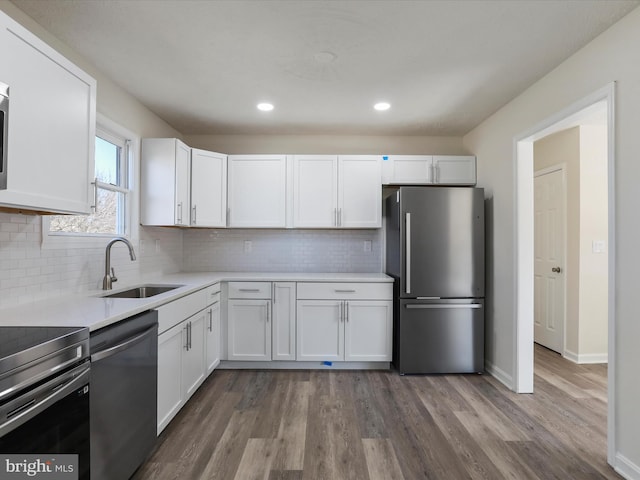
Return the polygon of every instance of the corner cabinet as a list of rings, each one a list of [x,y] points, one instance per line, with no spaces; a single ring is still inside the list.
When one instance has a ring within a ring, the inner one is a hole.
[[[6,165],[0,164],[0,178],[6,174],[6,189],[0,181],[0,207],[52,213],[90,213],[94,195],[93,187],[96,110],[96,81],[90,76],[0,10],[0,56],[2,63],[0,82],[9,87],[9,98]]]
[[[449,185],[472,186],[476,184],[476,156],[430,155],[391,155],[382,159],[382,184],[404,184]]]
[[[227,314],[228,352],[227,360],[255,361],[295,360],[295,310],[296,284],[292,282],[230,282],[228,288]]]
[[[226,227],[226,208],[227,156],[222,154],[191,148],[176,138],[147,138],[142,140],[141,179],[141,223],[146,226],[219,227]]]
[[[390,362],[392,355],[392,324],[393,318],[392,283],[308,283],[297,284],[297,361],[361,361]]]
[[[293,222],[295,228],[379,228],[381,224],[381,170],[379,157],[362,155],[295,155],[293,159]]]
[[[287,155],[228,155],[228,226],[242,228],[286,228],[287,194]]]

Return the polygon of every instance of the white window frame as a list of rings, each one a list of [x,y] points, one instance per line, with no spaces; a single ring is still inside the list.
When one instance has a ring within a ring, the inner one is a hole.
[[[137,191],[139,172],[140,136],[123,127],[99,113],[97,115],[96,136],[119,145],[124,143],[123,155],[125,159],[120,167],[124,169],[121,173],[126,181],[127,188],[102,183],[94,179],[93,184],[106,190],[126,193],[125,199],[124,234],[95,234],[64,232],[50,232],[50,216],[42,216],[42,248],[79,248],[102,247],[111,239],[117,236],[122,236],[130,240],[134,245],[138,243],[139,237],[139,207]]]

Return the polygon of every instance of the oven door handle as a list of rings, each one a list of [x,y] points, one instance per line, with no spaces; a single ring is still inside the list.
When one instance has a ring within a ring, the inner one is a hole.
[[[147,329],[140,334],[127,340],[124,342],[104,350],[91,355],[90,360],[94,362],[107,358],[116,354],[122,351],[143,340],[148,335],[156,330],[157,326],[154,324],[153,326]]]
[[[0,407],[0,438],[33,418],[72,392],[89,383],[90,375],[90,364],[87,362],[57,377],[35,389],[15,399]]]

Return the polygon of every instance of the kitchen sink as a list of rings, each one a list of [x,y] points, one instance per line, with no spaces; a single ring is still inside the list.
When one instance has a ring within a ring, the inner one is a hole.
[[[100,296],[107,298],[149,298],[181,287],[184,285],[142,285],[140,286],[117,292]]]

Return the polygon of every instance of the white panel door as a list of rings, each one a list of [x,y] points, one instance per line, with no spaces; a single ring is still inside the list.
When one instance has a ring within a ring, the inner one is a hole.
[[[226,227],[227,189],[227,155],[192,148],[191,161],[191,226],[200,227]]]
[[[272,331],[272,360],[296,360],[296,282],[274,282],[273,287],[272,310],[273,314]]]
[[[382,214],[382,198],[381,161],[379,156],[350,155],[348,156],[339,156],[338,223],[341,228],[381,228]]]
[[[392,335],[393,301],[345,301],[345,361],[382,361],[389,362],[392,358]]]
[[[176,139],[175,144],[175,225],[189,226],[190,221],[190,169],[191,149],[185,144]]]
[[[187,339],[186,347],[183,353],[183,389],[185,397],[185,401],[189,399],[205,379],[205,320],[208,311],[204,310],[189,318],[185,323],[188,329],[186,329]]]
[[[229,155],[228,160],[228,199],[229,219],[228,226],[232,227],[253,228],[277,228],[286,227],[287,158],[283,155]]]
[[[433,183],[447,185],[476,185],[476,160],[475,156],[433,156]]]
[[[271,300],[255,300],[228,300],[227,306],[228,352],[228,360],[271,361],[271,325],[270,318]]]
[[[294,186],[294,198],[293,202],[294,220],[294,227],[301,228],[325,228],[338,226],[337,198],[338,184],[338,157],[334,155],[298,155],[293,158]]]
[[[297,351],[296,360],[301,361],[337,361],[344,360],[344,333],[343,314],[344,302],[337,300],[298,300],[297,305]]]
[[[545,174],[536,176],[534,180],[534,300],[534,341],[559,353],[564,353],[565,300],[565,264],[564,260],[565,242],[565,207],[564,174],[562,170],[556,170]]]
[[[182,352],[186,344],[186,335],[183,328],[184,324],[179,324],[163,333],[158,338],[158,373],[157,420],[157,433],[159,434],[179,411],[184,402],[182,386]]]

